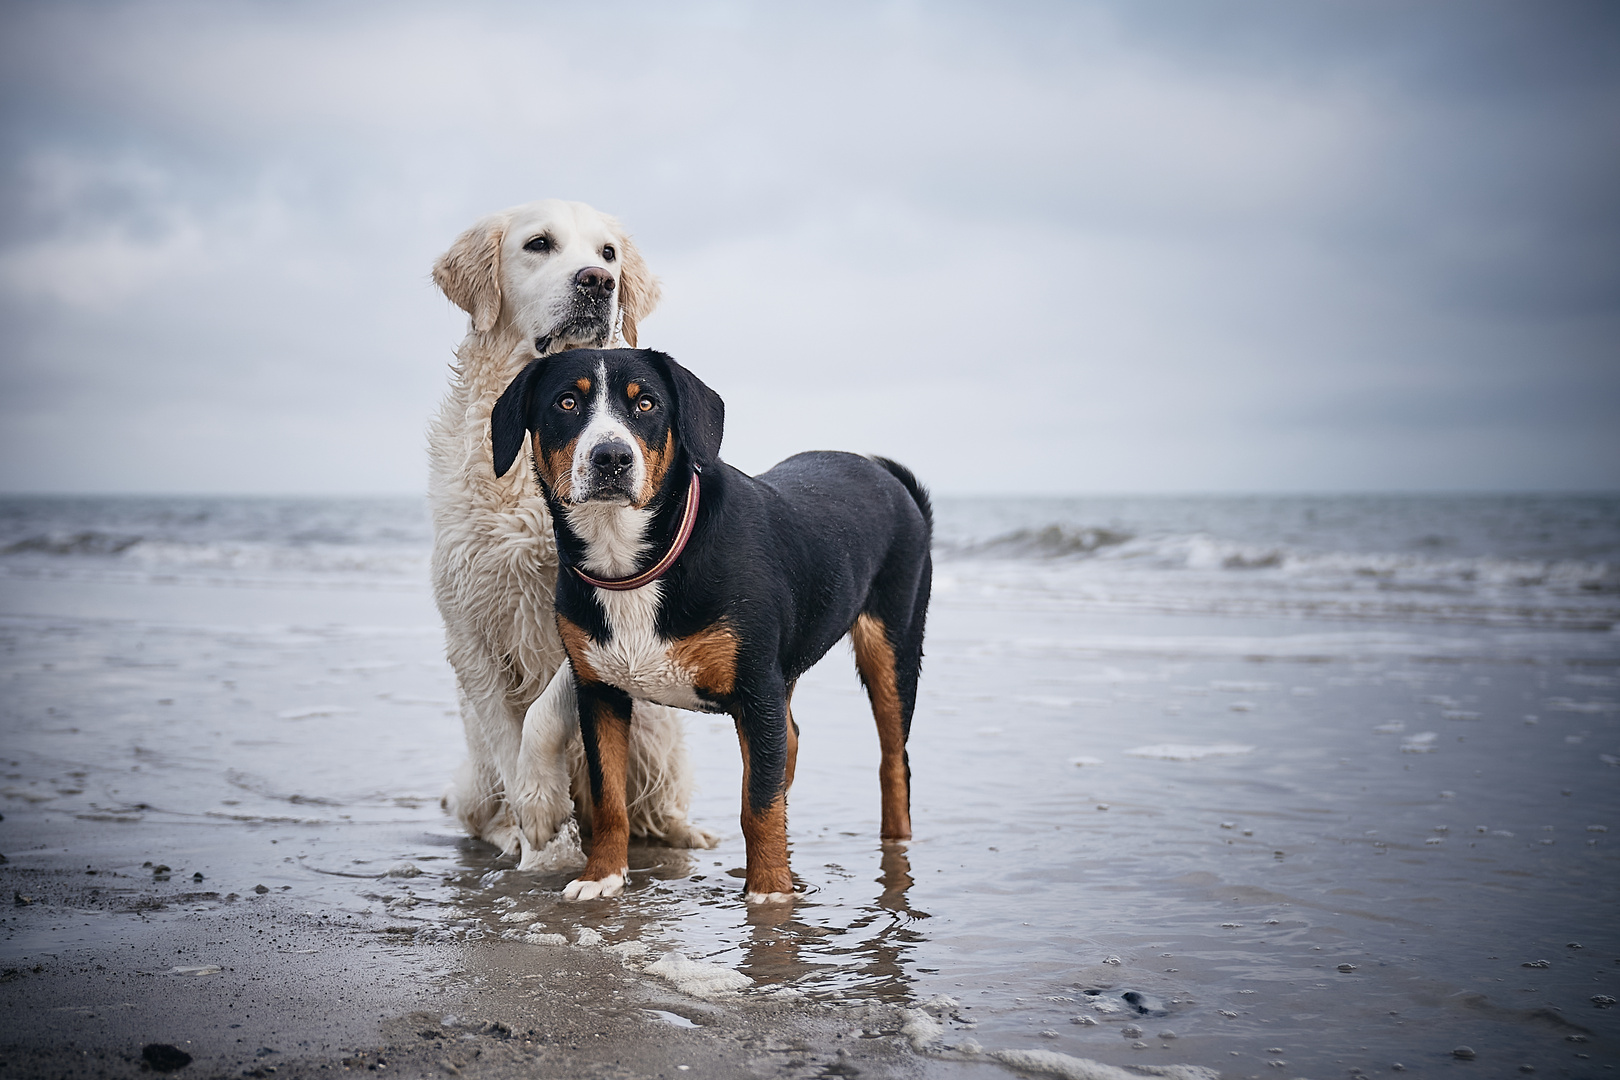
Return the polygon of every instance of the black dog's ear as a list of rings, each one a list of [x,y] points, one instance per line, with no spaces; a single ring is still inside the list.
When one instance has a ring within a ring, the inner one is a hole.
[[[547,358],[532,360],[507,387],[494,405],[491,416],[491,442],[494,470],[498,477],[506,475],[522,448],[528,429],[532,385],[547,365]]]
[[[693,374],[664,353],[649,350],[647,355],[663,372],[675,395],[675,428],[677,438],[700,469],[713,466],[717,461],[723,434],[725,408],[721,397]]]

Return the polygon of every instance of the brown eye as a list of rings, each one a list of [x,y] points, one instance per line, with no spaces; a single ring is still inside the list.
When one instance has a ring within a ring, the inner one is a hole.
[[[572,411],[576,409],[577,405],[577,399],[573,394],[569,393],[561,396],[557,401],[557,407],[565,411]]]
[[[649,396],[643,396],[637,402],[636,407],[639,412],[643,413],[647,413],[653,410],[656,406],[656,401]]]
[[[602,248],[602,254],[604,261],[611,262],[616,258],[616,250],[614,246],[610,244]]]
[[[537,252],[542,252],[549,251],[552,246],[550,238],[544,235],[540,235],[532,238],[526,242],[523,246],[525,250]]]

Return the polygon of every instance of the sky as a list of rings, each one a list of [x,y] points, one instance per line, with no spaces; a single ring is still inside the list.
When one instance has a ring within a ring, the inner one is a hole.
[[[1620,490],[1620,5],[1558,0],[1124,0],[1060,3],[79,3],[0,3],[0,491],[102,493],[414,493],[425,488],[425,432],[467,321],[430,283],[431,262],[479,215],[546,196],[585,201],[624,220],[665,290],[640,344],[668,351],[722,394],[729,408],[723,458],[752,473],[800,449],[847,449],[899,458],[941,494]]]

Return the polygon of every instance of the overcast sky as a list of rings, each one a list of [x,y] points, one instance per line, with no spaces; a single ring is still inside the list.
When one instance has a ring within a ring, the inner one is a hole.
[[[753,472],[798,449],[839,448],[897,456],[943,493],[1620,489],[1620,4],[1469,0],[924,4],[163,3],[12,3],[0,8],[0,490],[100,492],[420,492],[426,431],[467,319],[431,286],[431,262],[477,215],[544,196],[584,200],[625,220],[665,289],[641,342],[673,353],[727,398],[726,459]]]

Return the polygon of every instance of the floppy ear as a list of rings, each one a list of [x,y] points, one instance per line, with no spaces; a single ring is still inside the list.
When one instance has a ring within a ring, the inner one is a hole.
[[[725,405],[719,395],[689,371],[665,354],[649,350],[646,354],[663,372],[676,397],[674,404],[676,437],[700,469],[716,464],[723,435]]]
[[[619,237],[620,255],[619,278],[619,304],[622,317],[621,332],[624,342],[631,347],[637,347],[638,324],[651,313],[660,299],[661,286],[649,270],[644,259],[621,225],[613,220],[613,226]]]
[[[548,361],[544,359],[536,359],[528,364],[503,392],[494,405],[491,416],[491,442],[494,470],[497,477],[506,476],[522,448],[527,434],[533,384],[543,371]]]
[[[502,302],[500,254],[509,220],[505,215],[492,215],[479,221],[461,235],[435,263],[432,273],[435,282],[447,298],[470,315],[474,329],[480,333],[488,333],[496,324]]]

